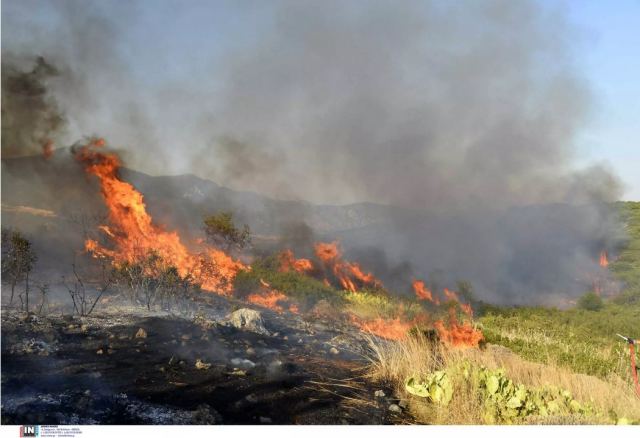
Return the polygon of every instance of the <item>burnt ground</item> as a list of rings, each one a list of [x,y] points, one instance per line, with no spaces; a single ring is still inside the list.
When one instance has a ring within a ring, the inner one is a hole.
[[[260,308],[268,334],[239,329],[227,322],[224,316],[233,310],[232,303],[212,297],[200,307],[199,315],[191,318],[145,311],[128,306],[110,307],[88,317],[53,315],[42,316],[9,310],[2,312],[2,424],[392,424],[412,421],[396,406],[388,408],[399,400],[389,397],[391,390],[371,383],[364,378],[366,345],[359,332],[350,327],[319,319],[304,319],[296,315],[275,313]],[[374,392],[383,389],[387,397],[375,397]]]

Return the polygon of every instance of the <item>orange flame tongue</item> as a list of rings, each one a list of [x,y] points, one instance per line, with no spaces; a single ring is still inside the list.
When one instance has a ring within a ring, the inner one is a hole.
[[[286,248],[280,255],[280,272],[287,272],[292,270],[302,274],[309,272],[313,270],[313,265],[311,261],[307,259],[302,258],[300,259],[296,259],[293,254],[292,250]]]
[[[451,307],[449,314],[449,328],[445,326],[444,322],[440,320],[435,322],[434,325],[440,337],[444,342],[457,347],[477,347],[484,337],[481,331],[475,329],[470,322],[466,321],[461,325],[458,322],[455,313],[455,308]]]
[[[374,277],[372,273],[364,273],[358,263],[349,262],[342,260],[342,253],[339,247],[339,243],[337,241],[329,243],[319,242],[315,244],[315,251],[316,255],[327,269],[331,271],[344,289],[353,292],[358,291],[357,283],[363,286],[377,287],[381,287],[381,282]]]
[[[203,289],[227,294],[231,292],[232,282],[238,270],[246,268],[243,264],[234,260],[222,251],[211,249],[200,255],[192,254],[185,246],[176,232],[168,232],[153,224],[151,216],[147,212],[143,197],[132,185],[119,179],[118,172],[121,165],[118,155],[95,150],[105,144],[101,138],[76,151],[76,159],[84,165],[86,172],[97,177],[100,183],[101,193],[109,212],[110,227],[100,227],[114,243],[114,249],[103,248],[95,240],[86,240],[85,249],[97,256],[110,257],[115,263],[139,261],[151,251],[155,252],[166,261],[177,268],[181,275],[193,274],[202,284]],[[204,259],[210,262],[216,267],[212,270],[202,268]]]
[[[380,337],[392,340],[400,340],[406,337],[409,331],[415,323],[404,321],[399,317],[392,319],[376,318],[372,320],[362,320],[351,314],[351,322],[363,331],[368,332]]]
[[[47,160],[53,155],[53,143],[51,140],[47,140],[42,146],[42,151],[44,159]]]
[[[252,293],[247,297],[247,301],[253,304],[273,310],[279,313],[283,313],[284,309],[280,303],[288,301],[288,297],[280,291],[271,288],[270,284],[260,278],[260,283],[265,291],[261,293]],[[289,311],[292,313],[298,313],[299,309],[297,305],[292,302],[289,306]]]
[[[434,299],[431,290],[425,286],[425,284],[423,281],[414,279],[412,284],[416,297],[420,300],[426,300],[434,302]]]
[[[604,268],[607,268],[609,264],[607,251],[603,250],[604,251],[601,251],[599,259],[599,265]]]

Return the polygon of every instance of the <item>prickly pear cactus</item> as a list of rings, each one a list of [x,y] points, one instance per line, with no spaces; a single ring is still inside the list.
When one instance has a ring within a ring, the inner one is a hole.
[[[424,398],[433,403],[445,406],[449,404],[454,394],[455,382],[465,381],[470,385],[483,403],[483,416],[486,423],[493,424],[508,424],[522,422],[528,417],[533,416],[543,417],[552,416],[590,416],[598,414],[590,405],[581,403],[574,399],[568,391],[553,387],[531,388],[521,384],[514,383],[511,379],[507,378],[503,369],[490,370],[482,366],[475,366],[468,362],[463,362],[452,367],[429,374],[421,378],[411,377],[405,383],[405,389],[411,394]]]

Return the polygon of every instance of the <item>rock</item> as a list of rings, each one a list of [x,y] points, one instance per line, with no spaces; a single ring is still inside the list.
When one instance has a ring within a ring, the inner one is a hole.
[[[402,409],[396,404],[391,404],[389,407],[389,411],[396,413],[401,413],[402,411]]]
[[[406,400],[400,400],[398,404],[400,408],[405,409],[408,407],[408,401]]]
[[[385,397],[386,395],[384,391],[382,390],[377,390],[376,392],[375,390],[374,396],[378,398]]]
[[[337,348],[333,347],[328,351],[332,354],[335,355],[339,354],[339,350]]]
[[[251,347],[250,347],[246,349],[246,354],[249,355],[255,355],[256,353],[255,349]]]
[[[246,308],[237,310],[228,316],[228,321],[230,325],[236,328],[260,334],[269,335],[270,333],[266,328],[260,312]]]
[[[147,338],[147,333],[143,328],[139,328],[135,335],[135,338]]]
[[[183,334],[181,337],[182,340],[189,340],[191,339],[191,335],[189,334]]]
[[[101,355],[103,354],[103,349],[100,349],[96,351],[96,354]]]
[[[272,422],[271,418],[267,417],[259,416],[260,423],[265,424],[271,424]]]
[[[208,363],[204,362],[199,358],[198,358],[195,363],[196,370],[197,369],[202,370],[206,370],[210,368],[211,367],[211,363]]]
[[[250,394],[245,397],[245,398],[248,402],[252,403],[256,403],[258,402],[258,398],[253,394]]]

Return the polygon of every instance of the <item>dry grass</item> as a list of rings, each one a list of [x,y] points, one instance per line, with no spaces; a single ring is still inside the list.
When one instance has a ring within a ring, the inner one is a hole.
[[[602,413],[602,417],[587,418],[569,417],[529,419],[529,421],[538,424],[574,424],[607,422],[609,413],[613,412],[619,417],[640,419],[640,401],[629,384],[613,374],[606,379],[575,373],[563,368],[526,361],[506,348],[490,345],[483,349],[450,349],[429,340],[422,333],[400,342],[392,342],[371,338],[369,342],[371,349],[369,377],[377,381],[381,381],[394,386],[398,397],[407,399],[410,412],[419,423],[434,424],[483,424],[481,413],[482,402],[471,386],[462,381],[457,383],[453,399],[448,407],[438,407],[420,398],[409,395],[404,389],[404,382],[408,377],[427,374],[464,360],[468,360],[491,369],[504,368],[508,377],[514,381],[532,387],[553,386],[569,390],[578,401],[589,403]]]

